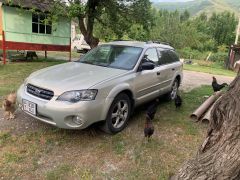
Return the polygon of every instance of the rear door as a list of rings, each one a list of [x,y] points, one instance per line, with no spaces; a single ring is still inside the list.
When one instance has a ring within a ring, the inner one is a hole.
[[[167,49],[157,48],[159,57],[159,65],[161,69],[161,75],[164,80],[162,86],[163,84],[162,92],[161,90],[160,94],[163,94],[169,91],[170,91],[172,82],[174,77],[177,70],[177,66],[176,62],[179,60],[177,56],[177,55],[173,54],[173,52],[175,51]]]

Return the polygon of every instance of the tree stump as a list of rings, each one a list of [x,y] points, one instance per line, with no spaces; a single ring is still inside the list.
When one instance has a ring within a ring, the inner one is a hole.
[[[228,90],[214,106],[211,115],[210,122],[206,138],[199,149],[196,156],[192,159],[186,162],[182,167],[172,179],[177,180],[223,180],[227,179],[234,180],[240,180],[240,75],[238,75],[230,85]]]

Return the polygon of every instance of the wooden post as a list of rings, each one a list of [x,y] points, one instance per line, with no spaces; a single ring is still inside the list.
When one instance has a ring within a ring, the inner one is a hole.
[[[47,58],[47,51],[45,49],[45,61]]]
[[[71,63],[71,37],[70,39],[69,52],[69,60]]]
[[[239,20],[236,32],[235,44],[236,44],[237,46],[239,37],[240,27],[240,18],[239,16]]]
[[[6,32],[2,31],[2,42],[3,56],[3,63],[5,66],[6,62],[6,48],[5,37],[5,33]]]

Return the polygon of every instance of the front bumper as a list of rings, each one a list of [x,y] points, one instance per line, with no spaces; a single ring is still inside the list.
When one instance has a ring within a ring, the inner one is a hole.
[[[36,104],[37,106],[37,114],[33,115],[29,113],[24,111],[24,112],[33,117],[43,122],[56,126],[60,128],[69,129],[83,129],[94,123],[105,119],[107,112],[106,108],[106,103],[104,99],[91,101],[82,101],[73,104],[68,102],[56,101],[57,97],[58,96],[54,96],[50,101],[41,99],[30,94],[26,92],[26,87],[22,84],[17,93],[17,102],[19,106],[22,110],[22,103],[23,99],[27,100]],[[73,120],[74,117],[78,117],[81,123],[76,124]]]

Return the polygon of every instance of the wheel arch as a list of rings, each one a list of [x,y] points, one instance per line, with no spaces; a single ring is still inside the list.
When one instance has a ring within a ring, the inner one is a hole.
[[[131,104],[131,110],[133,110],[135,104],[134,95],[129,85],[127,84],[122,84],[120,85],[119,85],[113,88],[108,95],[105,101],[105,105],[106,105],[104,108],[102,116],[103,118],[101,119],[106,119],[107,115],[107,114],[112,103],[116,96],[117,96],[122,93],[124,93],[129,97]]]
[[[179,87],[181,83],[181,79],[182,80],[180,75],[178,74],[175,79],[177,79],[178,83],[178,85]]]

